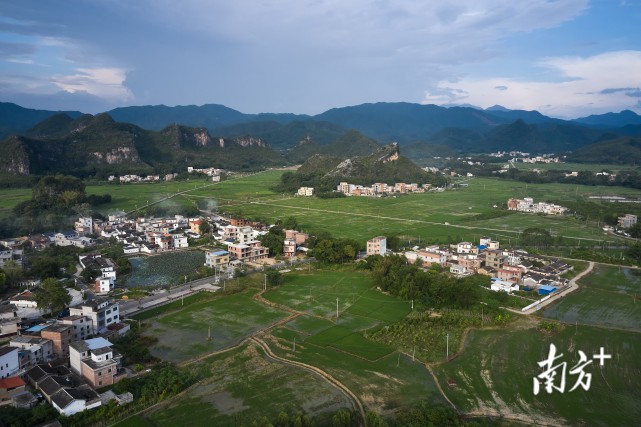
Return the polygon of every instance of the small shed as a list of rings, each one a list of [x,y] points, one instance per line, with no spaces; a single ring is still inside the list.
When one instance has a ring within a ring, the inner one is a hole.
[[[557,288],[553,286],[545,285],[541,285],[538,289],[539,295],[548,295],[558,290],[557,289]]]

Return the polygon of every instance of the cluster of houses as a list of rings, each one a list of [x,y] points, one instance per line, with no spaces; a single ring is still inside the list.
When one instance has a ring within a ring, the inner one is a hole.
[[[337,187],[337,191],[346,195],[347,196],[368,196],[373,197],[385,195],[415,193],[422,193],[430,188],[431,184],[425,184],[421,186],[415,183],[405,184],[407,183],[396,183],[392,185],[389,185],[385,183],[375,183],[370,186],[365,186],[353,184],[346,182],[340,182]]]
[[[117,177],[114,175],[110,175],[107,180],[110,182],[116,181],[116,177],[120,183],[143,182],[155,182],[160,181],[160,175],[148,175],[143,177],[138,175],[128,174],[129,175],[124,175]],[[175,175],[171,174],[171,180]]]
[[[258,264],[267,259],[269,255],[269,249],[263,246],[258,238],[268,232],[268,228],[244,219],[232,219],[226,224],[220,219],[215,223],[217,230],[212,236],[226,246],[228,250],[216,250],[206,252],[206,258],[205,265],[214,269],[223,275],[227,274],[233,278],[233,270],[241,264],[248,263]],[[287,258],[295,257],[297,253],[306,251],[305,243],[309,237],[306,233],[294,230],[284,230],[285,236],[283,244],[283,256]]]
[[[463,242],[445,247],[435,245],[422,248],[416,247],[402,253],[407,258],[408,262],[414,263],[418,261],[427,268],[436,263],[458,277],[463,277],[474,274],[483,274],[492,277],[491,289],[497,291],[504,291],[510,293],[521,289],[528,290],[536,290],[543,295],[553,292],[567,283],[560,276],[573,268],[571,265],[564,263],[559,260],[550,261],[544,258],[532,255],[522,250],[501,250],[499,242],[495,241],[488,237],[482,237],[478,245],[468,242]],[[379,236],[367,241],[367,255],[385,255],[389,252],[386,246],[386,237]]]
[[[18,325],[15,332],[3,336],[9,340],[8,345],[0,347],[0,404],[11,404],[17,407],[30,408],[39,402],[27,389],[27,385],[38,391],[60,413],[68,416],[86,409],[94,408],[115,399],[118,404],[132,402],[132,396],[128,394],[117,396],[111,392],[100,395],[94,389],[112,385],[128,375],[121,366],[121,355],[114,350],[109,338],[124,334],[129,330],[129,326],[120,322],[119,302],[106,299],[96,299],[70,308],[68,316],[51,321],[23,325],[14,305],[3,305],[0,311],[0,318],[3,322],[12,322]]]
[[[187,168],[187,172],[191,174],[191,173],[195,173],[204,174],[213,178],[216,177],[219,179],[213,181],[220,181],[220,178],[221,174],[226,173],[226,170],[217,168],[209,167],[211,168],[195,168],[191,166]]]
[[[542,202],[535,203],[533,198],[527,197],[523,199],[516,199],[512,198],[508,199],[507,204],[508,210],[511,210],[529,213],[540,213],[550,215],[563,215],[568,212],[568,208],[558,205],[550,203]]]
[[[112,238],[124,244],[123,250],[125,254],[144,253],[148,254],[181,249],[189,247],[188,237],[200,238],[200,227],[203,222],[202,218],[189,218],[179,215],[173,217],[151,218],[140,217],[135,219],[128,219],[123,216],[109,216],[109,220],[98,227],[94,227],[94,232],[99,232],[101,237],[108,239]]]

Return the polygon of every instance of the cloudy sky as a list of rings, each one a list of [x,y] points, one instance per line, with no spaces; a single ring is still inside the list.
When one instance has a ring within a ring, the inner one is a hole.
[[[370,102],[399,101],[444,105],[469,104],[485,108],[497,104],[513,109],[538,110],[550,116],[569,118],[627,109],[641,113],[641,0],[232,0],[0,0],[0,101],[13,102],[32,108],[77,110],[94,113],[120,106],[157,104],[178,105],[220,103],[246,113],[281,112],[316,114],[331,108]]]

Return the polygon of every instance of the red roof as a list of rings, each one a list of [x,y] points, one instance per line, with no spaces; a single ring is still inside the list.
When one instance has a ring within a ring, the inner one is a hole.
[[[16,376],[17,377],[10,377],[0,380],[0,389],[10,389],[22,386],[25,386],[26,384],[20,377]]]

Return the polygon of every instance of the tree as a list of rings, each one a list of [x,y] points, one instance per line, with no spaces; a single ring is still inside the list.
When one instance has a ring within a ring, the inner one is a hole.
[[[274,256],[282,254],[283,250],[284,237],[279,234],[274,233],[270,232],[259,238],[263,246],[269,248],[270,254]]]
[[[84,279],[86,283],[90,283],[94,282],[96,278],[100,276],[100,271],[97,270],[91,267],[87,267],[82,271],[81,275],[83,279]]]
[[[332,418],[332,427],[350,427],[352,424],[352,418],[351,414],[348,410],[344,409],[340,409],[340,410],[336,412]]]
[[[53,278],[48,278],[43,280],[39,288],[34,293],[34,298],[40,311],[45,312],[52,312],[52,313],[64,310],[68,306],[72,299],[64,285]]]
[[[212,228],[210,223],[206,220],[202,220],[202,221],[199,228],[201,230],[199,230],[201,234],[206,235],[210,233]]]
[[[267,270],[266,274],[266,278],[268,286],[273,287],[275,287],[281,285],[283,280],[283,276],[282,275],[279,271],[270,269],[271,270]]]
[[[0,269],[0,291],[4,290],[4,288],[6,285],[7,281],[6,274],[2,271]]]
[[[637,238],[641,238],[641,223],[636,223],[630,227],[628,231],[631,236],[632,237]]]
[[[21,280],[23,276],[23,271],[21,267],[17,262],[13,260],[9,260],[4,263],[3,269],[2,269],[6,277],[6,282],[9,286],[13,286],[17,284],[17,282]]]
[[[284,229],[291,230],[296,230],[298,227],[298,223],[296,218],[292,216],[289,216],[283,221],[282,225]]]

